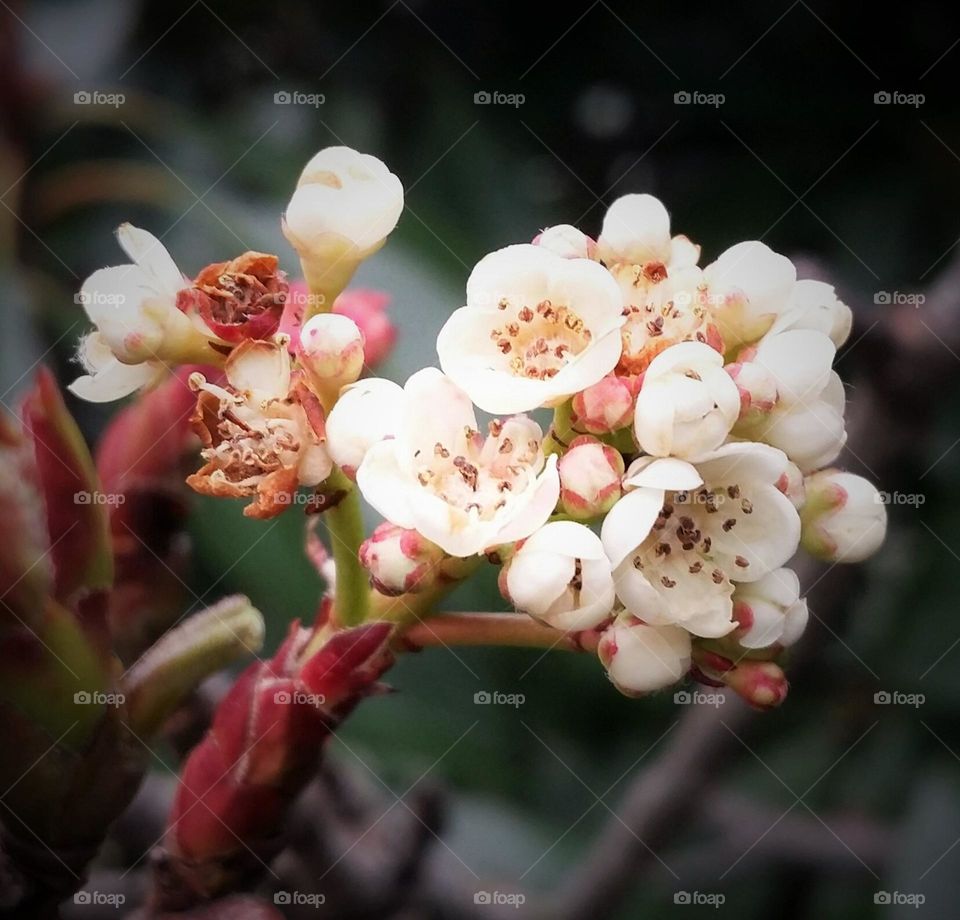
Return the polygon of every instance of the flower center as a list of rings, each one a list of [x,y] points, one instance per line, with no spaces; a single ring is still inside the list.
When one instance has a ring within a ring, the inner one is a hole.
[[[743,518],[753,513],[753,503],[742,494],[739,484],[733,484],[668,493],[651,533],[633,557],[633,566],[643,572],[652,584],[668,591],[676,587],[680,579],[690,577],[710,582],[719,589],[729,585],[730,580],[747,571],[750,564],[747,558],[738,554],[718,553],[718,542],[732,533]],[[726,571],[731,560],[735,571]]]
[[[507,435],[502,422],[494,420],[489,425],[489,436],[485,439],[475,429],[465,428],[466,442],[455,449],[440,442],[435,443],[431,456],[416,455],[417,477],[420,484],[448,504],[476,515],[479,520],[490,520],[505,506],[511,493],[522,492],[536,471],[540,454],[540,442],[533,437],[521,442]]]
[[[626,305],[623,310],[626,321],[622,328],[623,351],[619,367],[620,372],[633,375],[644,372],[651,362],[660,352],[674,344],[684,341],[698,341],[718,348],[719,337],[700,298],[705,288],[699,287],[694,291],[670,291],[658,281],[663,280],[658,276],[653,279],[643,271],[647,266],[633,266],[633,280],[627,286]]]
[[[552,378],[568,363],[589,345],[592,335],[578,314],[567,306],[555,305],[549,300],[543,300],[534,307],[524,305],[513,311],[511,303],[505,297],[498,304],[499,309],[507,313],[509,319],[491,331],[490,337],[506,360],[510,371],[517,376],[540,380]]]

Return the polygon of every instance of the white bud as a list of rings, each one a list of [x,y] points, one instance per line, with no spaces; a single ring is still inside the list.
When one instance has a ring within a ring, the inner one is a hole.
[[[859,562],[873,554],[884,541],[887,523],[887,511],[881,495],[869,481],[857,475],[829,468],[809,476],[805,479],[806,499],[801,511],[802,529],[802,545],[813,555],[830,562]]]
[[[652,361],[645,374],[643,384],[637,398],[634,420],[636,439],[641,448],[650,455],[695,458],[718,447],[728,435],[739,414],[740,398],[736,384],[724,370],[722,356],[708,345],[697,342],[684,342],[667,348]]]
[[[533,244],[549,250],[564,258],[580,258],[593,259],[596,254],[597,245],[594,240],[572,225],[563,224],[553,226],[545,229],[532,240]]]
[[[361,331],[353,320],[341,314],[323,313],[313,317],[305,323],[300,332],[298,355],[301,364],[316,382],[337,388],[355,382],[364,368],[364,341]]]
[[[345,147],[328,147],[316,154],[304,168],[285,214],[284,233],[303,258],[311,258],[330,249],[341,247],[344,242],[359,253],[367,254],[380,245],[396,225],[403,207],[403,188],[398,178],[376,157]]]
[[[735,636],[741,646],[748,649],[761,649],[777,644],[786,647],[797,641],[805,629],[808,619],[807,601],[799,597],[800,585],[796,573],[787,568],[780,568],[769,573],[757,581],[738,585],[733,597],[734,607],[734,617],[741,626]]]
[[[677,683],[689,671],[692,650],[690,634],[684,629],[674,626],[651,626],[629,616],[620,618],[602,634],[598,647],[598,654],[615,686],[627,696],[639,696]]]

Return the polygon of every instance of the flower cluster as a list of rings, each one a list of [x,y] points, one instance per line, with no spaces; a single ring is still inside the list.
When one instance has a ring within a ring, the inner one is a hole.
[[[337,611],[345,617],[345,566],[363,566],[375,596],[428,594],[450,578],[447,560],[488,560],[500,566],[500,590],[517,611],[595,648],[613,683],[627,695],[648,693],[690,676],[728,684],[760,707],[781,702],[787,685],[775,659],[802,634],[808,614],[796,574],[786,567],[800,545],[823,560],[858,561],[879,548],[886,516],[872,484],[832,467],[845,443],[843,384],[831,365],[851,330],[852,314],[827,283],[798,279],[792,262],[757,240],[738,243],[701,268],[700,246],[671,230],[667,209],[652,195],[628,194],[610,205],[596,241],[572,226],[559,225],[482,257],[467,279],[464,305],[452,312],[437,336],[438,368],[419,370],[404,385],[360,375],[394,340],[381,300],[342,292],[360,261],[378,250],[401,216],[403,193],[398,179],[377,159],[345,148],[328,148],[307,164],[282,225],[300,258],[306,285],[289,285],[276,257],[254,252],[203,269],[192,282],[183,277],[158,241],[142,231],[121,227],[120,240],[135,265],[99,271],[85,283],[83,301],[96,328],[81,350],[88,373],[72,389],[87,399],[112,399],[155,380],[166,364],[207,364],[189,377],[198,399],[192,422],[202,441],[203,467],[187,481],[200,492],[253,499],[246,513],[265,518],[284,510],[299,486],[314,488],[330,507],[355,488],[388,522],[337,562]],[[526,413],[553,410],[549,429]],[[476,410],[499,416],[481,423]]]

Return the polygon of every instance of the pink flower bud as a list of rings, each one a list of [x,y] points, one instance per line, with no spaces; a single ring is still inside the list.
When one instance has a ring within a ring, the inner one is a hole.
[[[750,705],[757,709],[766,710],[775,708],[782,704],[788,694],[789,684],[783,671],[775,662],[737,657],[736,661],[703,648],[695,648],[693,654],[695,665],[692,673],[698,680],[711,686],[728,686]]]
[[[532,239],[532,244],[545,248],[564,258],[577,258],[596,259],[597,242],[571,225],[563,224],[547,228]]]
[[[372,368],[384,361],[389,355],[395,344],[397,336],[397,328],[390,318],[386,310],[390,297],[386,292],[368,289],[347,290],[336,298],[333,308],[334,313],[346,316],[353,320],[361,331],[364,341],[364,360],[366,365]]]
[[[583,435],[574,439],[566,453],[560,459],[558,465],[561,484],[561,501],[566,512],[576,519],[589,519],[603,514],[613,506],[621,495],[621,482],[625,469],[623,458],[614,448],[588,435]]]
[[[572,402],[573,416],[573,425],[577,430],[595,434],[606,434],[623,428],[631,424],[633,418],[635,398],[639,389],[640,378],[610,375],[575,395]]]
[[[438,567],[444,556],[443,551],[414,530],[405,529],[389,523],[383,523],[376,528],[373,533],[361,546],[359,552],[360,561],[370,574],[372,584],[380,592],[389,596],[398,596],[405,593],[413,593],[424,590],[431,583],[431,575],[438,577],[440,573]]]
[[[364,357],[363,335],[355,322],[348,317],[334,314],[318,314],[310,319],[300,330],[299,361],[313,380],[325,386],[339,387],[352,383],[358,379],[363,369]]]

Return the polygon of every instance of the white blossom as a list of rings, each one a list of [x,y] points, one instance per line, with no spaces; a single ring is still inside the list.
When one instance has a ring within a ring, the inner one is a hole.
[[[489,254],[475,266],[467,283],[467,305],[453,312],[441,330],[437,345],[441,368],[483,410],[494,413],[520,412],[556,404],[602,379],[617,363],[621,350],[620,327],[623,321],[618,286],[601,264],[584,259],[567,259],[537,245],[519,244]]]
[[[821,332],[828,336],[837,348],[841,347],[849,337],[853,322],[852,310],[838,298],[833,286],[824,282],[808,279],[797,281],[793,288],[789,307],[775,322],[770,332],[777,332],[789,329],[809,329]]]
[[[639,458],[629,468],[623,485],[631,489],[609,512],[600,530],[604,546],[615,572],[618,597],[629,611],[650,624],[679,624],[697,636],[720,637],[734,629],[731,598],[735,582],[754,582],[786,561],[795,553],[800,535],[800,519],[791,501],[777,488],[789,462],[782,452],[764,444],[737,442],[724,445],[693,463],[674,458]]]
[[[133,264],[99,269],[84,281],[78,299],[97,330],[84,341],[78,357],[87,372],[69,387],[74,394],[89,401],[102,402],[120,398],[161,377],[168,364],[187,362],[215,362],[219,356],[209,346],[216,338],[198,318],[189,316],[177,307],[178,293],[190,286],[161,242],[151,234],[129,224],[123,224],[117,231],[117,240]]]
[[[370,446],[357,472],[357,483],[367,501],[389,521],[401,527],[415,529],[453,556],[468,557],[495,546],[527,537],[545,523],[556,506],[560,491],[555,456],[544,457],[541,427],[523,415],[491,422],[486,439],[478,430],[476,416],[467,394],[438,370],[429,367],[413,375],[406,384],[395,437]]]

